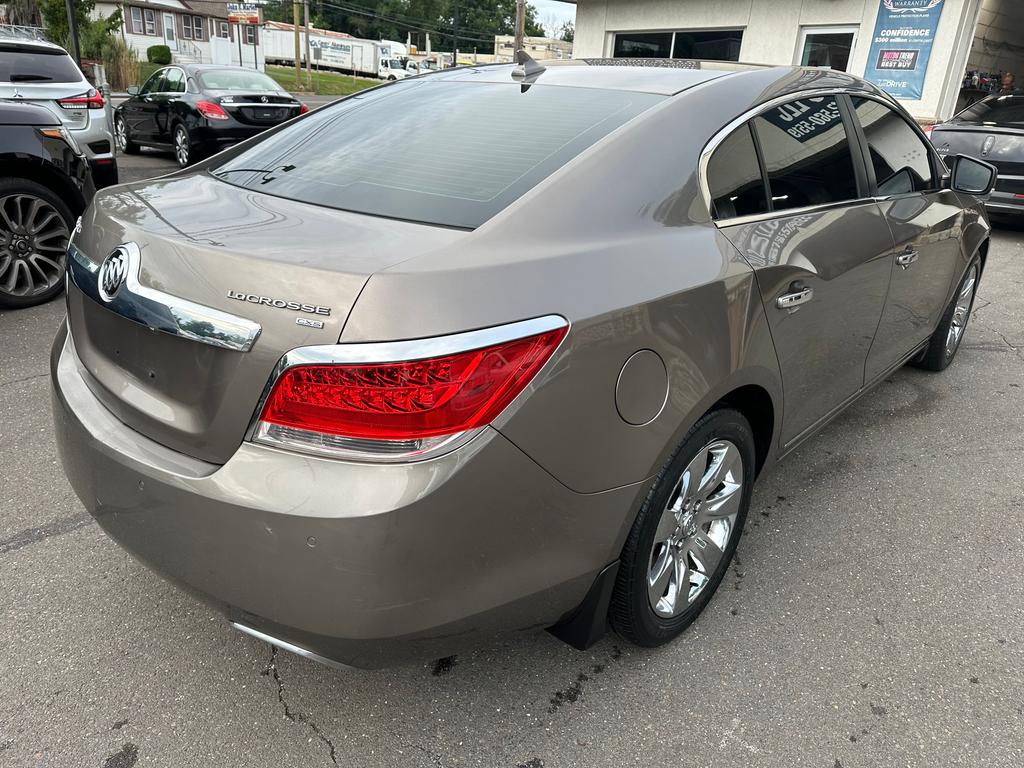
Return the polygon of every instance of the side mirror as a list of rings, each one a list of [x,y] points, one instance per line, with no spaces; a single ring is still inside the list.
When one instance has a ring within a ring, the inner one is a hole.
[[[140,86],[136,85],[129,85],[126,90],[129,96],[134,96],[140,94]]]
[[[960,155],[946,158],[947,164],[952,164],[950,186],[954,191],[986,198],[992,191],[996,182],[997,170],[993,165],[969,156]]]

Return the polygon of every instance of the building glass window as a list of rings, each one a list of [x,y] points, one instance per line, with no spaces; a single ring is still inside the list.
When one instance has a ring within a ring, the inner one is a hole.
[[[769,185],[771,208],[776,211],[858,199],[858,193],[852,153],[836,97],[819,97],[797,100],[771,109],[752,120],[761,150]]]
[[[666,58],[738,61],[743,37],[743,29],[732,30],[695,30],[635,33],[631,32],[616,33],[614,39],[613,58]]]
[[[862,97],[854,97],[853,102],[858,119],[866,136],[871,164],[875,175],[878,193],[885,196],[932,190],[937,186],[934,182],[929,150],[920,136],[900,115],[882,103]]]
[[[194,40],[204,40],[204,29],[203,18],[198,16],[193,16],[191,19],[194,35]],[[186,24],[189,20],[186,16]]]
[[[671,32],[664,33],[619,33],[615,35],[613,57],[618,58],[670,58],[673,34]]]
[[[256,30],[255,26],[249,25],[245,25],[245,40],[246,44],[250,44],[255,45],[256,41]]]
[[[799,64],[803,66],[820,67],[827,67],[841,71],[848,71],[849,65],[855,42],[856,29],[850,28],[818,28],[804,30]]]
[[[155,18],[154,11],[149,9],[144,9],[144,19],[145,35],[156,35]]]
[[[137,7],[130,7],[131,23],[131,31],[135,34],[143,34],[142,9]]]
[[[182,37],[188,39],[192,39],[192,32],[191,17],[184,16],[181,17],[182,21]]]
[[[735,30],[699,31],[680,31],[675,33],[675,37],[672,57],[678,59],[693,59],[727,61],[739,61],[743,30]]]

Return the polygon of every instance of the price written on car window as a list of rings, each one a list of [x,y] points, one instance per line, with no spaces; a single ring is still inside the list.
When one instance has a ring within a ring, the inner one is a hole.
[[[841,116],[836,100],[820,98],[818,99],[808,99],[791,102],[771,111],[765,115],[769,122],[783,130],[791,136],[801,141],[807,141],[811,136],[829,129],[834,125],[840,124]]]

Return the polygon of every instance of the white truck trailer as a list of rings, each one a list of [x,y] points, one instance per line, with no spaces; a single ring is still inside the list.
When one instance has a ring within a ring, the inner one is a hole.
[[[310,57],[313,66],[321,69],[389,80],[402,79],[410,74],[399,59],[393,56],[390,44],[345,36],[333,32],[311,28],[309,38]],[[291,25],[271,21],[265,25],[262,39],[266,63],[295,66],[295,46],[294,29]],[[306,43],[304,30],[299,27],[300,59],[305,66]]]

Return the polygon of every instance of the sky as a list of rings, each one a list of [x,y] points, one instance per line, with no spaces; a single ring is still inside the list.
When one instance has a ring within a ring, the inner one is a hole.
[[[567,21],[574,21],[576,8],[574,4],[552,0],[528,0],[537,10],[536,18],[540,21],[541,24],[547,26],[551,17],[556,17],[561,24]]]

